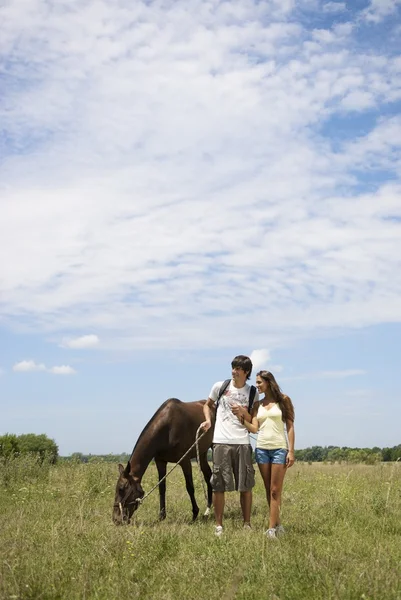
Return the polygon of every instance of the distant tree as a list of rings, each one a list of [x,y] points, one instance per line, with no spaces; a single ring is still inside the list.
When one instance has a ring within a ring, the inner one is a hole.
[[[392,461],[396,461],[399,459],[401,459],[401,444],[392,448]]]
[[[365,460],[366,464],[376,464],[382,461],[382,453],[381,451],[375,452],[372,449],[367,455]]]
[[[73,460],[75,462],[86,462],[84,459],[84,455],[80,452],[74,452],[71,456],[71,460]]]
[[[305,449],[304,460],[308,462],[321,462],[323,459],[323,448],[320,446],[314,446],[310,448]]]
[[[18,437],[18,442],[21,455],[22,453],[34,453],[39,455],[43,461],[46,457],[53,464],[57,461],[58,455],[58,447],[54,440],[50,439],[44,434],[23,434]]]
[[[19,442],[17,436],[14,434],[5,433],[7,434],[0,436],[0,456],[5,458],[9,458],[19,453]]]
[[[377,452],[373,452],[373,450],[368,448],[353,448],[348,451],[347,459],[349,462],[356,463],[375,464],[381,461],[382,457],[381,451]]]
[[[347,459],[349,462],[356,463],[364,462],[365,454],[363,450],[357,449],[349,449],[347,453]]]
[[[304,461],[305,451],[304,449],[296,449],[294,453],[295,459],[296,461],[300,461],[302,462]]]
[[[346,458],[346,454],[343,449],[342,449],[338,447],[332,447],[329,451],[327,456],[327,460],[328,460],[332,463],[336,463],[336,462],[340,463],[344,461]]]

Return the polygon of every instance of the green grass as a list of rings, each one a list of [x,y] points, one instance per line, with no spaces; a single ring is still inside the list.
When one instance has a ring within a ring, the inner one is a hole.
[[[158,491],[154,492],[140,508],[130,526],[117,527],[110,521],[118,467],[105,463],[78,464],[66,463],[51,467],[39,467],[33,460],[21,459],[0,469],[0,599],[14,600],[135,599],[169,600],[178,599],[239,600],[264,599],[281,600],[340,599],[389,600],[401,598],[401,464],[385,464],[374,466],[350,465],[297,464],[289,471],[285,483],[282,517],[288,534],[280,540],[268,540],[262,535],[267,526],[267,511],[262,482],[258,476],[254,495],[252,532],[243,532],[237,493],[227,495],[224,539],[216,539],[213,534],[213,518],[191,524],[191,511],[181,470],[177,468],[167,480],[167,520],[158,523]],[[193,465],[198,502],[203,512],[205,504],[197,467]],[[151,466],[144,477],[144,490],[149,489],[156,481],[156,470]]]

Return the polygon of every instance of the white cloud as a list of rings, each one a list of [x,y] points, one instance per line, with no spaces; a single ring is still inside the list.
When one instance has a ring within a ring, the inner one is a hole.
[[[321,49],[322,46],[330,44],[344,45],[345,38],[351,34],[354,28],[353,24],[349,22],[335,24],[331,29],[314,29],[312,32],[312,39],[319,43],[316,49]]]
[[[373,169],[383,169],[390,170],[396,173],[400,172],[401,156],[401,116],[381,119],[376,128],[367,135],[354,140],[346,145],[345,150],[345,154],[348,160],[352,160],[355,167]],[[374,194],[377,204],[383,206],[380,200],[381,192]],[[396,193],[397,198],[394,198],[394,205],[399,204],[398,199],[399,188]],[[381,191],[393,189],[387,186]]]
[[[375,96],[371,92],[365,91],[358,91],[353,91],[348,94],[343,98],[341,103],[344,108],[348,110],[352,110],[359,111],[366,109],[375,105]]]
[[[277,373],[282,371],[283,367],[280,365],[271,364],[271,355],[269,349],[260,349],[256,350],[253,350],[250,356],[253,366],[253,376],[255,376],[258,371],[263,370],[267,370]]]
[[[76,371],[70,366],[66,365],[63,365],[59,366],[54,366],[49,369],[49,372],[58,375],[71,375],[76,373]]]
[[[13,366],[13,371],[18,372],[31,372],[38,371],[51,373],[59,375],[66,375],[75,374],[76,372],[71,366],[65,365],[59,366],[55,366],[48,368],[42,363],[39,364],[32,360],[25,360],[17,363]]]
[[[7,124],[7,157],[1,169],[3,213],[0,223],[0,254],[14,257],[1,268],[2,309],[9,327],[50,333],[71,348],[91,347],[97,336],[72,337],[76,331],[97,331],[105,349],[186,348],[239,345],[245,338],[252,347],[263,348],[268,338],[270,349],[288,339],[317,332],[401,320],[398,268],[400,223],[396,218],[401,200],[400,138],[388,134],[395,121],[369,122],[364,135],[348,127],[346,140],[333,149],[330,137],[323,137],[326,124],[336,130],[336,121],[401,98],[401,74],[398,61],[372,48],[366,58],[353,36],[355,22],[347,22],[322,31],[298,20],[295,2],[206,2],[177,0],[173,6],[142,1],[115,6],[102,0],[71,6],[61,2],[32,0],[28,5],[13,3],[1,7],[2,33],[0,44],[7,79],[0,116]],[[364,177],[374,175],[378,166],[390,172],[375,183],[367,188]]]
[[[394,14],[397,10],[397,9],[401,4],[401,0],[370,0],[368,7],[362,11],[362,15],[368,22],[378,23],[387,17]]]
[[[260,349],[256,350],[253,350],[250,356],[253,366],[253,375],[260,370],[264,369],[268,369],[268,364],[270,361],[270,354],[269,350],[265,349]]]
[[[32,360],[24,360],[15,364],[13,367],[13,371],[18,372],[26,372],[41,371],[45,371],[46,369],[45,365],[43,364],[39,364]]]
[[[77,349],[91,348],[99,344],[99,337],[93,334],[89,334],[76,338],[63,340],[62,347]]]
[[[331,2],[324,3],[322,9],[323,7],[323,12],[332,13],[344,12],[346,9],[346,4],[347,3],[343,2],[329,1]]]

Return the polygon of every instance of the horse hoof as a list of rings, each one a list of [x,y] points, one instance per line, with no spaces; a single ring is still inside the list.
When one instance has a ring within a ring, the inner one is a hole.
[[[208,517],[210,514],[210,507],[207,507],[204,513],[204,517]]]

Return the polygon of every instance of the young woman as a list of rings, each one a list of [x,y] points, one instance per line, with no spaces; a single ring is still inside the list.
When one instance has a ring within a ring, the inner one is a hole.
[[[294,443],[295,439],[294,424],[294,409],[291,399],[283,394],[272,373],[264,370],[257,373],[256,384],[259,394],[264,394],[263,398],[254,405],[252,412],[252,422],[242,421],[249,432],[258,433],[256,442],[255,457],[265,486],[267,501],[270,509],[269,520],[269,527],[265,534],[270,538],[274,538],[285,532],[280,522],[280,511],[283,482],[286,470],[294,464]]]

